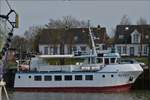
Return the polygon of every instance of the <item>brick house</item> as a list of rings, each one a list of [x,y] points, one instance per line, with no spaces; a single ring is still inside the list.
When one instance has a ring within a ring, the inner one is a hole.
[[[115,41],[115,45],[114,45],[115,47],[121,55],[122,56],[147,56],[148,54],[149,49],[148,45],[150,42],[150,25],[118,25],[116,28],[115,39],[114,37]]]
[[[84,53],[86,52],[90,52],[90,40],[88,28],[69,28],[67,29],[45,29],[43,30],[41,36],[40,34],[39,45],[39,52],[42,54],[48,54],[52,55],[59,54],[72,54],[74,52],[79,51]],[[96,44],[96,46],[100,49],[104,49],[105,47],[105,42],[108,38],[108,35],[106,33],[106,28],[98,26],[99,27],[93,28],[91,28],[92,32],[97,39],[95,40]]]

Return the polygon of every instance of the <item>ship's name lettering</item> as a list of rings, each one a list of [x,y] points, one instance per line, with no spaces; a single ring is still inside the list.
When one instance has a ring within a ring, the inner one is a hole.
[[[122,77],[128,77],[130,75],[128,74],[120,74],[117,76]]]

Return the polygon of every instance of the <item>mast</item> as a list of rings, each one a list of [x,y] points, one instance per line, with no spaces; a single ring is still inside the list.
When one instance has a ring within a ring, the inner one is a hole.
[[[94,40],[94,35],[92,33],[90,26],[90,20],[88,20],[88,24],[89,34],[91,39],[92,47],[92,56],[93,56],[95,57],[91,57],[90,62],[91,64],[91,60],[95,62],[93,63],[96,63],[96,58],[97,54]]]

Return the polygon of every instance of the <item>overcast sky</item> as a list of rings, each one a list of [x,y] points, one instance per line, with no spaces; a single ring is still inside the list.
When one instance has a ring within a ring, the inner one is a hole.
[[[106,27],[107,29],[107,33],[111,35],[111,29],[116,27],[117,24],[119,24],[121,19],[124,14],[128,15],[130,19],[133,24],[136,24],[136,21],[141,17],[145,18],[148,22],[149,24],[150,22],[150,1],[148,0],[131,0],[133,1],[127,0],[128,1],[122,0],[112,0],[102,1],[104,0],[96,1],[88,1],[90,0],[84,1],[85,0],[79,1],[81,0],[75,1],[67,1],[59,0],[55,1],[47,0],[20,0],[14,0],[10,2],[10,3],[13,9],[15,9],[19,14],[20,20],[20,24],[19,29],[15,30],[15,34],[23,34],[30,26],[37,25],[46,25],[51,17],[53,19],[62,18],[62,16],[72,16],[80,20],[91,20],[91,25],[96,25],[100,24],[102,27]],[[0,14],[5,14],[9,11],[7,6],[5,2],[0,0]]]

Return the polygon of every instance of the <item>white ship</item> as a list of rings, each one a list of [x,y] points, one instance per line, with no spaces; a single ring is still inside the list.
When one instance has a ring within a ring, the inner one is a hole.
[[[92,49],[91,53],[83,55],[78,55],[74,54],[70,55],[43,55],[35,56],[37,57],[31,59],[30,64],[29,66],[24,66],[24,70],[20,67],[17,72],[15,78],[14,87],[16,91],[40,91],[61,92],[105,92],[122,91],[126,91],[130,90],[132,85],[138,77],[143,71],[143,70],[140,65],[141,64],[125,64],[120,62],[120,57],[118,53],[114,52],[111,51],[106,53],[98,54],[96,52],[94,41],[90,28],[89,27],[89,31],[91,38],[92,45]],[[50,65],[49,64],[44,62],[47,59],[56,59],[53,61],[58,61]]]

